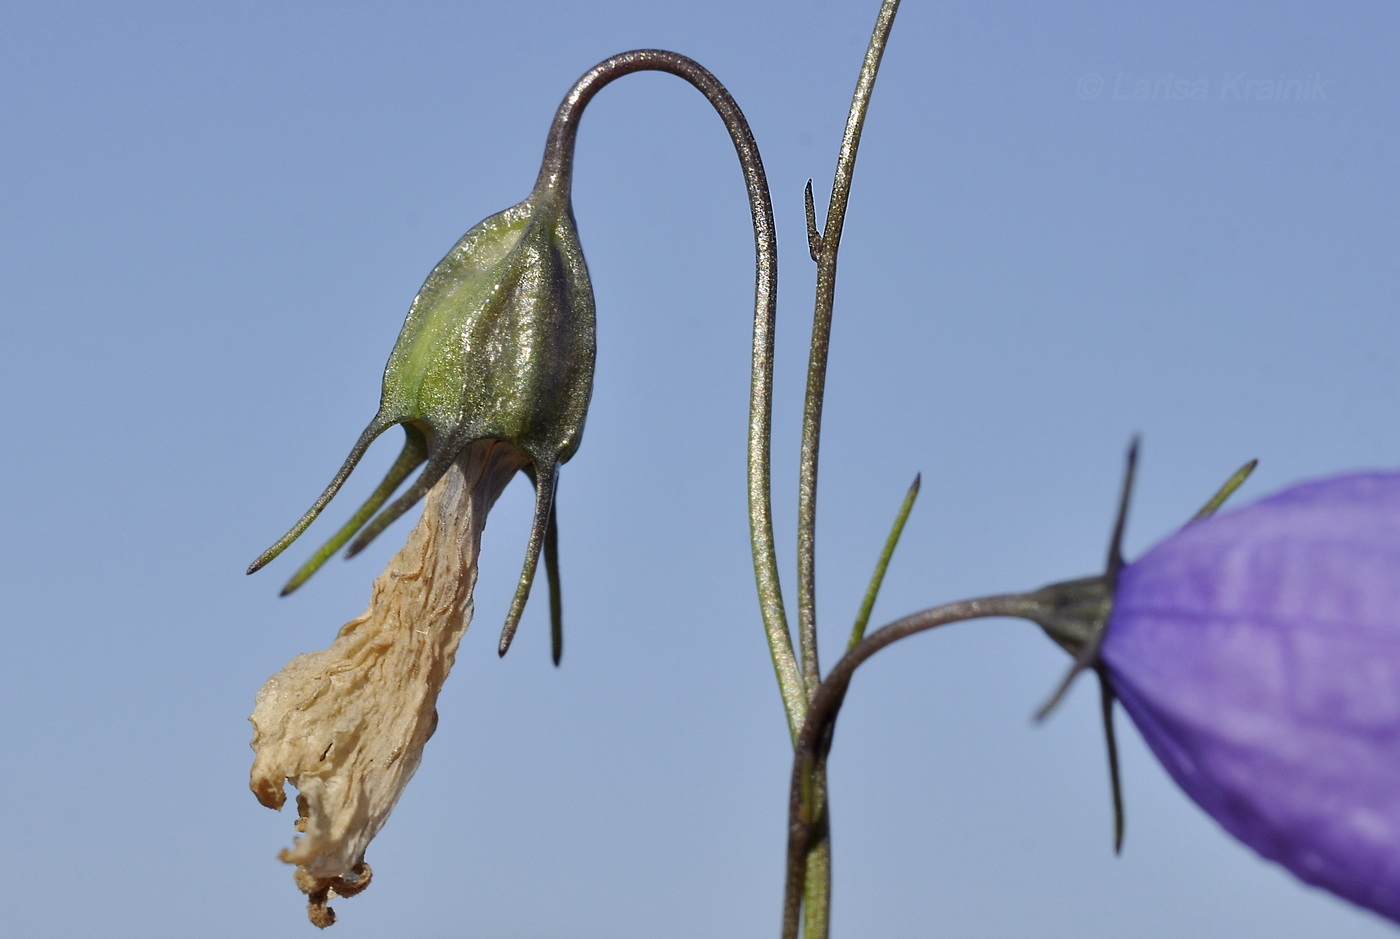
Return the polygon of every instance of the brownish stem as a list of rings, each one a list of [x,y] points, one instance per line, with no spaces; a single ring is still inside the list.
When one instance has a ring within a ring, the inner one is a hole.
[[[855,670],[872,655],[891,644],[919,632],[955,622],[988,617],[1011,617],[1030,618],[1042,609],[1041,602],[1029,594],[1004,594],[956,602],[908,615],[870,634],[840,659],[813,695],[795,749],[790,785],[787,867],[782,936],[786,939],[798,939],[809,853],[815,841],[826,837],[826,764],[832,741],[836,719]],[[821,911],[821,922],[826,922],[825,911]]]
[[[771,515],[770,431],[777,278],[776,234],[770,195],[758,147],[743,113],[728,91],[708,70],[690,58],[674,52],[650,49],[620,53],[597,64],[580,78],[561,103],[549,134],[536,189],[549,188],[567,195],[571,182],[574,149],[580,115],[593,96],[610,82],[637,71],[652,70],[675,74],[699,90],[716,110],[730,133],[745,179],[753,219],[756,257],[755,303],[747,476],[751,537],[757,587],[769,647],[791,734],[795,737],[805,711],[807,697],[789,632],[779,579]]]

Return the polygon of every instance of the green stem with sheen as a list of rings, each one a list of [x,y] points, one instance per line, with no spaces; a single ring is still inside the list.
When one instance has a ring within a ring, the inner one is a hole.
[[[817,280],[813,327],[804,408],[799,477],[798,534],[798,619],[803,687],[810,702],[822,683],[817,647],[815,595],[815,539],[817,478],[820,430],[833,310],[838,252],[863,125],[874,83],[900,0],[883,0],[858,78],[840,148],[827,214],[825,232],[816,233],[814,211],[808,210],[809,246],[817,261]],[[831,851],[828,829],[824,827],[812,843],[803,867],[806,899],[808,939],[826,937],[829,927]],[[820,808],[822,819],[826,818],[826,775],[824,763],[810,767],[809,789]]]

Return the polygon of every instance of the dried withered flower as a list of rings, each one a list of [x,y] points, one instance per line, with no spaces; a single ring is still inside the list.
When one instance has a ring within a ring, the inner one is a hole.
[[[285,780],[298,787],[299,839],[281,858],[297,866],[296,883],[310,898],[310,919],[321,927],[335,921],[326,901],[360,891],[369,883],[363,854],[415,771],[436,721],[435,702],[470,617],[478,547],[487,512],[512,476],[523,469],[536,487],[536,506],[523,569],[499,645],[504,654],[524,608],[541,551],[551,560],[556,471],[578,448],[591,390],[595,350],[593,297],[569,204],[567,175],[545,171],[527,200],[476,225],[436,267],[415,298],[385,370],[380,408],[327,488],[291,530],[251,565],[250,574],[269,562],[301,534],[331,500],[373,440],[394,423],[403,426],[407,438],[400,456],[368,501],[290,580],[283,592],[294,590],[348,540],[352,555],[427,495],[424,514],[406,545],[375,583],[368,612],[344,626],[330,649],[296,658],[260,690],[254,714],[252,789],[265,806],[281,808]],[[389,507],[379,510],[412,471],[426,462],[423,472]],[[553,605],[555,661],[560,653],[557,605]]]
[[[297,866],[296,883],[309,897],[311,922],[324,927],[335,921],[327,902],[332,895],[349,896],[367,886],[370,872],[364,861],[365,847],[380,829],[418,766],[437,719],[435,704],[471,617],[479,546],[488,511],[526,458],[513,444],[488,440],[472,444],[452,463],[428,493],[423,514],[404,546],[374,583],[368,610],[344,626],[329,649],[298,656],[261,688],[251,720],[254,726],[251,788],[261,803],[277,810],[284,804],[284,781],[299,789],[297,830],[302,833],[280,859]]]

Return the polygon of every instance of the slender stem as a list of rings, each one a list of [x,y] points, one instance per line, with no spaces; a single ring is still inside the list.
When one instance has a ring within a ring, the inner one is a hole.
[[[779,580],[771,514],[770,469],[771,397],[776,309],[776,236],[770,195],[759,151],[745,117],[731,95],[711,73],[689,57],[663,50],[635,50],[608,58],[585,73],[565,97],[552,124],[536,189],[548,188],[567,195],[571,182],[574,149],[579,119],[588,102],[602,87],[626,74],[650,69],[677,75],[700,91],[716,110],[730,133],[744,174],[753,218],[756,255],[756,280],[747,474],[751,538],[757,588],[769,647],[791,734],[795,737],[806,710],[806,696],[789,633]]]
[[[824,786],[813,786],[813,779],[825,780],[825,769],[837,717],[855,670],[875,653],[897,641],[923,631],[954,622],[990,617],[1012,617],[1031,618],[1043,609],[1042,601],[1032,594],[997,595],[951,603],[906,616],[871,633],[834,666],[813,697],[796,745],[790,784],[789,833],[783,928],[783,939],[797,939],[802,913],[809,855],[814,839],[826,839],[826,810]],[[808,918],[826,921],[826,910],[812,911]]]
[[[900,0],[884,0],[862,65],[843,136],[827,214],[825,231],[821,232],[813,329],[804,410],[799,477],[798,542],[798,615],[803,677],[809,698],[814,695],[821,680],[817,651],[815,603],[815,540],[817,472],[820,429],[834,299],[838,251],[863,124],[878,69]]]
[[[832,879],[832,854],[830,832],[830,811],[827,782],[828,778],[826,763],[823,759],[811,770],[808,794],[809,804],[814,807],[813,817],[819,821],[809,837],[810,846],[806,854],[806,864],[803,880],[803,931],[806,939],[825,939],[830,933],[830,903]]]
[[[818,266],[814,316],[804,408],[799,475],[798,538],[798,620],[803,685],[810,700],[821,685],[816,626],[815,567],[816,502],[820,429],[834,300],[837,258],[858,148],[869,99],[900,0],[883,0],[859,75],[841,145],[827,215],[825,233],[817,231],[810,180],[805,191],[809,249]],[[829,927],[831,848],[828,829],[825,824],[804,858],[797,887],[805,885],[808,939],[826,937]],[[821,818],[826,819],[826,775],[824,765],[805,767],[811,802]],[[789,881],[789,904],[801,903]],[[796,912],[794,908],[790,935],[796,937]]]

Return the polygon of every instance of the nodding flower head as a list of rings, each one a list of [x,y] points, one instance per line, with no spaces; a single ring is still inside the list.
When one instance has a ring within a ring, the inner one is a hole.
[[[1303,880],[1400,923],[1400,473],[1352,474],[1301,484],[1233,512],[1212,514],[1252,463],[1195,519],[1132,563],[1110,563],[1110,575],[1044,587],[1042,627],[1101,680],[1119,827],[1122,821],[1110,709],[1119,699],[1155,755],[1186,794],[1233,836]]]
[[[1236,838],[1302,879],[1400,923],[1400,473],[1346,475],[1299,485],[1234,512],[1193,522],[1123,569],[1100,652],[1114,690],[1157,758],[1186,793]]]
[[[595,317],[593,296],[564,181],[545,177],[526,200],[479,223],[466,234],[429,275],[412,304],[384,373],[381,406],[326,489],[294,526],[248,568],[250,574],[267,564],[302,534],[338,491],[371,443],[391,425],[403,426],[404,448],[383,481],[360,509],[288,581],[282,594],[295,590],[348,541],[347,557],[357,554],[391,523],[418,503],[471,443],[493,439],[517,447],[536,490],[536,506],[522,574],[500,643],[504,654],[526,603],[539,555],[549,532],[558,467],[577,451],[591,393],[595,351]],[[425,468],[403,494],[384,507],[399,485],[420,465]]]

